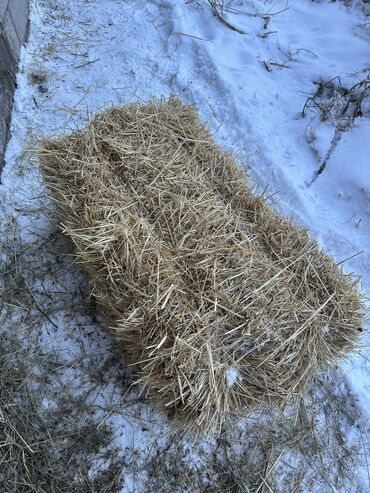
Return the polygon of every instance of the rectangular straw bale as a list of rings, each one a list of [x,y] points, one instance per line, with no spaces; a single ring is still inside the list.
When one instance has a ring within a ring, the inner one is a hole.
[[[364,309],[355,279],[343,273],[304,230],[271,209],[249,184],[248,178],[230,154],[219,147],[192,107],[171,98],[109,109],[98,115],[82,130],[61,138],[45,140],[39,152],[39,159],[46,183],[57,206],[63,231],[75,244],[77,257],[87,273],[91,290],[108,319],[110,329],[132,367],[137,379],[164,408],[175,410],[181,424],[192,430],[216,431],[227,417],[273,403],[284,403],[301,394],[316,373],[326,368],[354,347],[364,321]]]

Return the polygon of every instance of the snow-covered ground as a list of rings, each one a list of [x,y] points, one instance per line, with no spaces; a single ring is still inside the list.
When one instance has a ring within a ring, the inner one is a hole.
[[[138,492],[159,491],[303,491],[364,492],[370,489],[369,463],[370,373],[367,348],[355,352],[343,367],[318,380],[296,420],[268,415],[251,417],[228,429],[217,439],[188,439],[171,433],[171,419],[138,395],[138,389],[129,387],[130,378],[86,292],[86,284],[73,259],[70,245],[58,234],[53,209],[47,197],[37,164],[26,151],[40,135],[58,135],[84,124],[89,115],[106,106],[174,94],[186,102],[195,104],[221,144],[234,152],[241,165],[246,167],[260,188],[281,211],[307,226],[327,252],[344,265],[344,270],[361,276],[364,293],[370,291],[370,94],[361,95],[362,86],[346,91],[370,75],[370,7],[366,1],[333,2],[329,0],[213,2],[229,8],[218,8],[219,17],[206,0],[32,0],[30,40],[21,55],[9,143],[0,188],[1,258],[7,272],[15,272],[23,281],[14,307],[2,316],[3,329],[15,331],[31,351],[41,353],[45,361],[62,361],[42,403],[46,410],[60,405],[60,392],[71,394],[89,406],[97,427],[109,425],[114,437],[92,461],[88,473],[90,479],[109,466],[109,450],[120,458],[118,475],[122,480],[122,487],[106,491]],[[354,113],[360,100],[362,115]]]

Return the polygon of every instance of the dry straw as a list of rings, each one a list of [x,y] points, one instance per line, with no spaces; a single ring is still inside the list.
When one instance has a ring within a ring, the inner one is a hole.
[[[313,376],[353,349],[364,321],[364,311],[356,280],[344,274],[304,230],[274,211],[248,187],[246,176],[230,155],[217,145],[193,108],[171,98],[167,101],[154,101],[111,109],[95,117],[85,129],[59,139],[44,141],[39,157],[46,183],[58,207],[63,231],[75,244],[78,258],[87,272],[91,290],[107,317],[112,331],[133,369],[138,381],[167,409],[173,410],[187,429],[217,432],[225,418],[270,404],[286,403],[301,395]]]

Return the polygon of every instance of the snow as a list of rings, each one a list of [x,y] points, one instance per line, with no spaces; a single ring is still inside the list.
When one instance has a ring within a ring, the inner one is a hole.
[[[341,2],[303,0],[291,3],[286,11],[284,2],[255,1],[231,2],[235,9],[253,14],[270,12],[270,17],[245,15],[237,12],[224,12],[227,21],[247,34],[240,34],[216,19],[206,1],[161,0],[124,2],[113,0],[32,0],[31,5],[31,29],[28,46],[22,50],[11,127],[11,138],[7,150],[0,191],[2,259],[9,259],[8,246],[25,249],[27,253],[21,257],[26,281],[38,303],[49,315],[50,320],[44,318],[37,343],[45,353],[55,351],[67,361],[79,360],[82,344],[85,352],[103,365],[112,349],[112,342],[102,329],[104,320],[94,320],[87,309],[86,286],[78,267],[72,263],[68,247],[56,234],[53,208],[47,198],[37,165],[23,150],[33,147],[33,140],[41,135],[60,135],[69,129],[81,127],[91,114],[106,106],[173,94],[196,106],[221,145],[235,153],[262,190],[267,187],[276,207],[308,228],[325,250],[339,261],[349,258],[343,265],[345,271],[361,276],[365,293],[370,289],[370,212],[370,117],[356,118],[354,125],[341,133],[328,121],[323,123],[314,109],[308,109],[303,119],[300,114],[308,97],[316,91],[318,82],[340,76],[342,85],[352,85],[362,75],[368,61],[370,35],[361,1],[348,8]],[[137,389],[125,389],[125,395],[115,380],[107,380],[105,387],[91,398],[102,408],[109,401],[111,411],[100,416],[115,428],[116,442],[127,459],[124,492],[146,492],[146,463],[156,450],[165,450],[169,445],[170,420],[148,401],[137,402]],[[348,392],[348,413],[354,408],[358,426],[366,435],[370,416],[370,371],[367,361],[369,351],[363,347],[344,364],[337,379],[341,379],[342,390],[334,388],[333,401]],[[192,442],[185,440],[182,451],[196,468],[204,464],[216,444],[213,440]],[[62,376],[77,394],[89,383],[76,365]],[[368,491],[369,484],[366,469],[358,468],[358,486],[352,483],[353,491]],[[349,447],[360,440],[352,424],[341,430]],[[30,74],[45,74],[45,83],[39,85],[30,83]],[[230,369],[226,377],[230,386],[238,380],[237,370]],[[324,481],[324,487],[306,486],[306,491],[332,491]],[[332,490],[349,492],[347,484]],[[322,174],[318,172],[326,157],[326,165]],[[32,345],[27,334],[24,343]]]
[[[226,377],[227,385],[230,387],[234,385],[240,378],[242,378],[240,373],[236,368],[230,367],[226,372]]]

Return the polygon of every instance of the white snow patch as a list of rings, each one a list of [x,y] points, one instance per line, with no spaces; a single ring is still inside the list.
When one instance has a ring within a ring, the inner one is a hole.
[[[225,377],[226,376],[227,385],[230,387],[234,385],[235,384],[237,380],[241,380],[242,378],[242,376],[239,370],[235,368],[231,367],[226,371]]]

